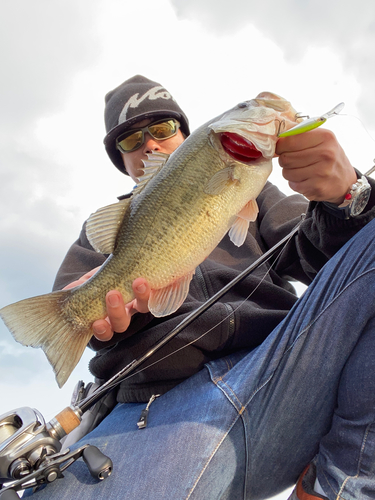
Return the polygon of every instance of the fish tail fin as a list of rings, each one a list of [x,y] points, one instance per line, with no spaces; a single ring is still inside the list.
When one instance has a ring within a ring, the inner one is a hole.
[[[92,335],[91,327],[81,326],[68,321],[61,306],[69,300],[72,290],[64,290],[48,294],[29,298],[7,306],[0,310],[0,315],[16,341],[26,346],[38,347],[42,348],[54,371],[57,383],[60,388],[64,385],[80,359]]]

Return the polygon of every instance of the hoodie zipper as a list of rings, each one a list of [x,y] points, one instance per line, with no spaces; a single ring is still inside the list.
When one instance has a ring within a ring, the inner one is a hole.
[[[202,290],[206,301],[209,300],[210,296],[208,292],[205,280],[200,266],[197,266],[197,267],[195,271],[195,275],[200,286]]]
[[[234,334],[235,330],[235,320],[234,311],[231,305],[225,302],[224,304],[227,310],[228,318],[228,338],[229,338]]]

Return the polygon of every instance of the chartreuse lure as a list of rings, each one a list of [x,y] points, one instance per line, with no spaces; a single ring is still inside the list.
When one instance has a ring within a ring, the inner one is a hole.
[[[315,129],[324,124],[327,120],[333,116],[337,115],[341,112],[345,105],[342,101],[331,110],[324,114],[318,117],[308,118],[300,123],[294,127],[284,132],[278,134],[278,137],[286,137],[296,135]]]

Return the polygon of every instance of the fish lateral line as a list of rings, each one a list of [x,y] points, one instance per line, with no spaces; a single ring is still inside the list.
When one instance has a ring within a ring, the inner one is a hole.
[[[234,286],[239,283],[261,265],[265,263],[272,258],[279,249],[280,251],[274,263],[275,264],[289,242],[295,235],[298,231],[301,224],[306,216],[302,213],[300,222],[281,240],[249,266],[236,277],[189,315],[182,320],[179,324],[157,342],[146,352],[138,358],[133,360],[110,379],[99,387],[94,393],[83,400],[77,405],[83,413],[86,411],[106,394],[123,381],[142,372],[148,368],[154,365],[194,343],[209,333],[217,324],[194,340],[173,352],[137,371],[140,366],[183,330],[221,298]],[[249,295],[238,307],[236,310],[255,292],[270,271],[272,265],[255,289]],[[228,317],[236,311],[232,311],[227,317]]]
[[[98,210],[86,223],[86,235],[93,249],[110,256],[97,273],[78,288],[28,299],[3,308],[0,313],[14,338],[22,344],[42,348],[52,366],[60,387],[66,382],[92,335],[92,322],[104,316],[106,288],[113,283],[113,275],[119,276],[115,288],[128,291],[135,276],[152,277],[153,299],[157,317],[172,314],[186,298],[192,274],[196,268],[227,233],[234,244],[240,246],[246,238],[248,223],[256,217],[257,207],[255,200],[263,188],[271,171],[277,139],[275,120],[282,117],[289,128],[297,123],[295,110],[288,101],[275,94],[263,92],[254,99],[235,107],[199,128],[168,158],[154,153],[144,162],[144,184],[141,180],[130,198]],[[235,162],[220,144],[220,133],[225,133],[231,152],[254,162],[248,167],[245,162]],[[129,268],[136,257],[140,261],[136,268]],[[176,284],[174,277],[177,274],[185,274]],[[165,284],[164,290],[157,289],[160,284]],[[176,201],[181,200],[176,211]],[[253,158],[260,153],[259,160]]]

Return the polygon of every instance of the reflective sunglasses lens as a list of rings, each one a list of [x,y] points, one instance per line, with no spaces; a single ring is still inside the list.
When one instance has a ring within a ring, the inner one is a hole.
[[[133,133],[132,133],[118,142],[118,146],[125,152],[130,152],[134,150],[139,148],[142,144],[142,131],[137,131]]]
[[[176,121],[172,120],[168,120],[168,121],[152,124],[148,127],[150,134],[156,139],[166,139],[173,136],[177,131]]]

